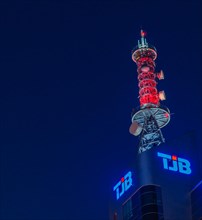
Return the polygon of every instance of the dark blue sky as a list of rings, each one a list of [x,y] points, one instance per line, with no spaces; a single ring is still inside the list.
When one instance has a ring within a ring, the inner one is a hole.
[[[202,54],[202,18],[201,11],[202,5],[200,0],[142,1],[131,0],[119,1],[108,0],[92,1],[36,1],[28,0],[26,1],[1,1],[0,6],[0,140],[1,157],[0,161],[1,177],[0,188],[1,192],[0,215],[1,220],[26,219],[104,220],[108,219],[109,196],[111,187],[127,168],[127,161],[136,150],[138,140],[130,135],[128,131],[130,124],[130,115],[132,108],[139,105],[138,94],[136,65],[131,61],[131,50],[138,43],[140,27],[145,28],[148,34],[147,40],[157,48],[158,54],[156,70],[164,69],[166,79],[159,83],[159,89],[165,90],[168,99],[163,104],[168,106],[173,114],[169,125],[161,131],[168,140],[190,130],[195,130],[197,137],[197,146],[201,146],[199,140],[202,133],[202,66],[201,62]]]

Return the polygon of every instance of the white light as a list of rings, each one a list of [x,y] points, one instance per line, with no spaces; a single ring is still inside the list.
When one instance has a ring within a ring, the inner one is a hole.
[[[141,68],[142,72],[147,73],[145,72],[149,72],[150,68],[148,66],[144,66]]]
[[[137,136],[141,133],[142,129],[142,127],[143,126],[139,125],[135,120],[131,125],[129,129],[129,131],[132,135]]]
[[[162,101],[166,100],[166,96],[164,91],[160,91],[159,94],[159,99]]]

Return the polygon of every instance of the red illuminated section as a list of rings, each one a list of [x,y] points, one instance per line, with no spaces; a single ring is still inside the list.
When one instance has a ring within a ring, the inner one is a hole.
[[[140,105],[142,108],[146,107],[150,107],[152,106],[157,107],[161,104],[159,104],[160,97],[159,99],[159,94],[156,87],[157,83],[156,81],[155,66],[155,60],[157,56],[156,49],[150,46],[149,46],[145,38],[146,34],[142,29],[141,31],[141,43],[138,43],[138,49],[136,49],[133,53],[132,58],[137,65],[138,78],[139,84],[138,82],[139,90],[139,97]]]
[[[125,180],[123,176],[121,179],[121,182],[125,182],[123,181]]]
[[[155,68],[155,63],[153,59],[153,54],[152,52],[144,51],[142,53],[142,57],[141,57],[135,62],[137,62],[138,70],[137,68],[139,84],[137,85],[139,86],[140,104],[141,106],[152,105],[158,106],[159,104],[159,97],[158,92],[156,86],[157,84],[155,79],[156,77],[155,72],[154,74]]]

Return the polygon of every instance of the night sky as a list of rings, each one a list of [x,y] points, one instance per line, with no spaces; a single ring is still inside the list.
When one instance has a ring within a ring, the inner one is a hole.
[[[133,108],[139,105],[136,66],[131,59],[131,51],[137,44],[141,27],[147,31],[147,41],[157,48],[158,55],[156,71],[163,69],[165,76],[165,80],[158,83],[158,89],[165,91],[167,99],[162,104],[168,106],[172,114],[171,121],[162,131],[166,140],[170,140],[186,132],[192,131],[196,133],[197,140],[196,145],[200,148],[200,140],[202,132],[202,40],[202,4],[200,0],[159,0],[155,1],[129,0],[62,1],[58,0],[42,1],[29,0],[25,1],[0,1],[0,156],[0,219],[5,220],[45,220],[58,220],[62,219],[71,220],[108,220],[109,197],[112,187],[127,169],[128,158],[137,153],[137,147],[138,139],[130,135],[128,131],[131,121],[130,115]]]

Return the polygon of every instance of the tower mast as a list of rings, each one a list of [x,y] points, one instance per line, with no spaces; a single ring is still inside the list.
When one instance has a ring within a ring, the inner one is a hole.
[[[166,100],[164,91],[158,92],[157,87],[157,83],[156,79],[160,80],[164,79],[164,75],[163,71],[158,72],[160,73],[155,73],[155,61],[157,57],[157,52],[155,48],[147,43],[145,31],[141,30],[141,37],[140,42],[138,39],[138,44],[132,52],[132,60],[136,63],[138,76],[139,98],[140,106],[132,112],[132,123],[129,129],[130,133],[140,138],[139,144],[139,148],[138,152],[141,153],[153,147],[153,146],[157,146],[161,143],[165,141],[161,132],[161,128],[165,126],[169,123],[170,119],[170,112],[168,108],[160,104],[160,101]]]

